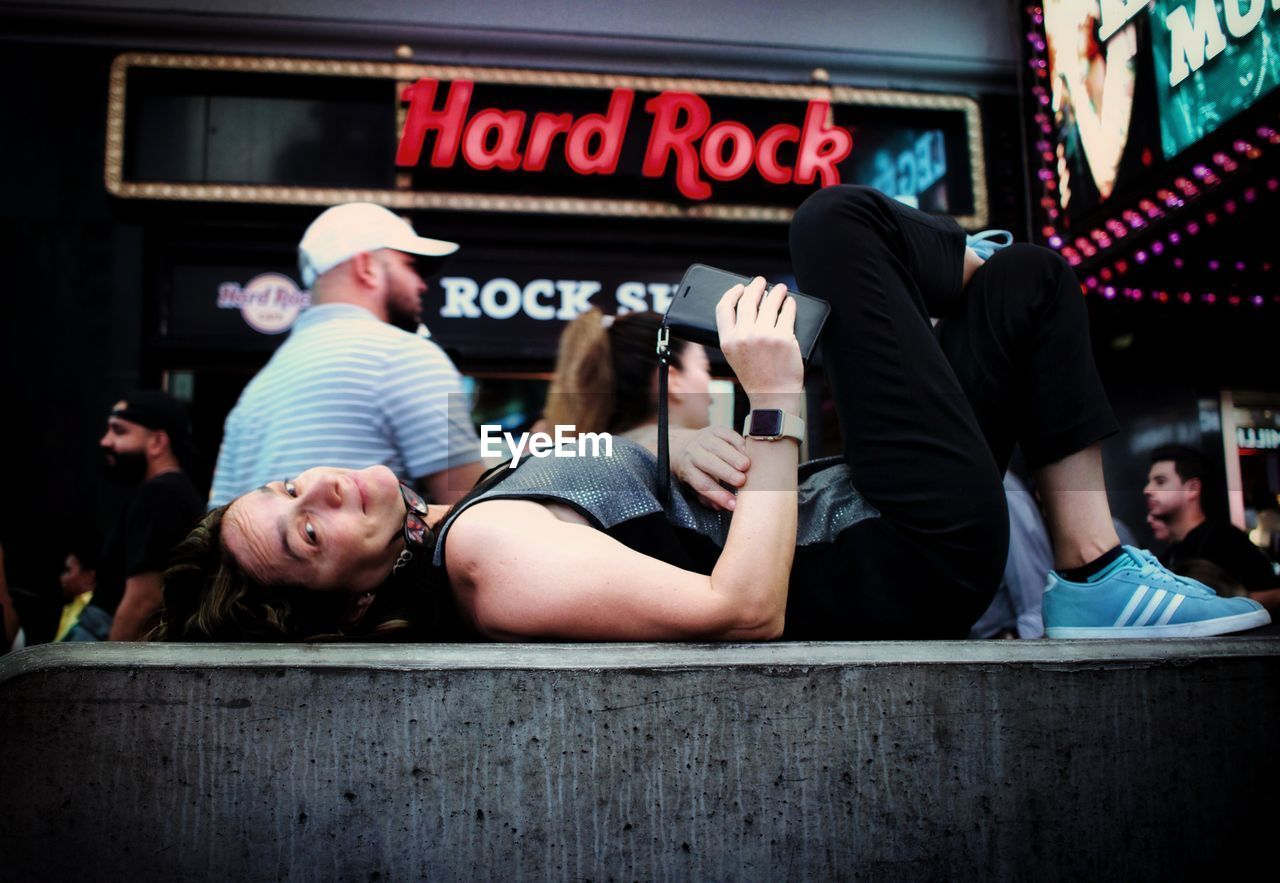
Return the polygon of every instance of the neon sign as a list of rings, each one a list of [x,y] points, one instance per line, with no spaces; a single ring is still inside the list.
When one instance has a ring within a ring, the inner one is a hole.
[[[467,117],[475,84],[461,79],[450,83],[442,108],[436,109],[439,80],[423,78],[406,88],[401,99],[411,105],[396,155],[397,166],[418,166],[428,132],[435,135],[429,163],[435,168],[452,168],[460,157],[471,169],[536,172],[544,170],[552,151],[561,150],[569,167],[579,175],[612,175],[616,170],[632,116],[635,93],[632,89],[614,89],[604,114],[534,113],[531,123],[525,111],[484,108]],[[660,179],[674,160],[676,186],[688,199],[705,200],[712,196],[712,187],[702,175],[721,182],[735,181],[753,170],[770,184],[840,184],[838,165],[851,154],[854,136],[847,129],[829,124],[830,103],[814,100],[808,103],[802,126],[781,122],[757,136],[744,124],[731,120],[714,121],[707,102],[694,93],[665,91],[645,102],[644,109],[651,117],[641,175]],[[786,144],[797,145],[793,167],[779,160],[779,148]]]

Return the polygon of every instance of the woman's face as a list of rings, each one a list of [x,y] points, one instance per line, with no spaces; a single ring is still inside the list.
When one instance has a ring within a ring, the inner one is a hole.
[[[323,467],[310,469],[287,481],[277,481],[237,498],[229,507],[222,522],[222,544],[249,576],[266,585],[293,584],[320,591],[368,592],[385,582],[403,546],[405,507],[395,475],[383,465],[357,470]]]
[[[688,343],[679,353],[680,367],[671,366],[668,382],[670,413],[672,422],[689,429],[700,429],[709,425],[711,404],[710,385],[711,380],[709,359],[704,348],[697,343]]]

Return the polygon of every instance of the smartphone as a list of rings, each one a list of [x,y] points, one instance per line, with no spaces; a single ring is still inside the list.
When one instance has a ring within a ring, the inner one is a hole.
[[[716,306],[726,291],[737,284],[748,284],[751,278],[701,264],[693,264],[687,270],[673,297],[664,320],[672,336],[716,347],[719,342],[715,313]],[[795,331],[803,360],[808,363],[831,308],[826,301],[789,290],[789,295],[795,299],[797,307]]]

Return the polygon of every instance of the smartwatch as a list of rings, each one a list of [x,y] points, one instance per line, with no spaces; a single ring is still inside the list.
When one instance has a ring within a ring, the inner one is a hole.
[[[773,441],[783,438],[792,438],[799,442],[803,442],[805,435],[805,422],[797,416],[778,409],[753,409],[748,413],[743,429],[744,437]]]

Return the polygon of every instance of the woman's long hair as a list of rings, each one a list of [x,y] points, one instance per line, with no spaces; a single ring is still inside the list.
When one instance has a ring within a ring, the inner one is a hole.
[[[164,576],[164,600],[157,625],[148,636],[149,640],[185,642],[232,641],[395,641],[432,640],[445,601],[431,584],[426,561],[433,550],[429,548],[417,552],[417,567],[390,580],[377,590],[374,600],[361,619],[346,629],[342,624],[353,595],[339,591],[314,591],[298,586],[266,586],[249,577],[222,544],[221,531],[227,505],[210,511],[174,550]]]
[[[592,308],[581,314],[567,325],[561,335],[555,373],[549,389],[543,418],[552,426],[574,426],[578,432],[624,432],[654,420],[657,411],[651,382],[657,367],[655,347],[662,316],[654,311],[635,312],[614,318],[610,325],[599,310]],[[680,355],[687,343],[673,341],[672,365],[681,368]]]

